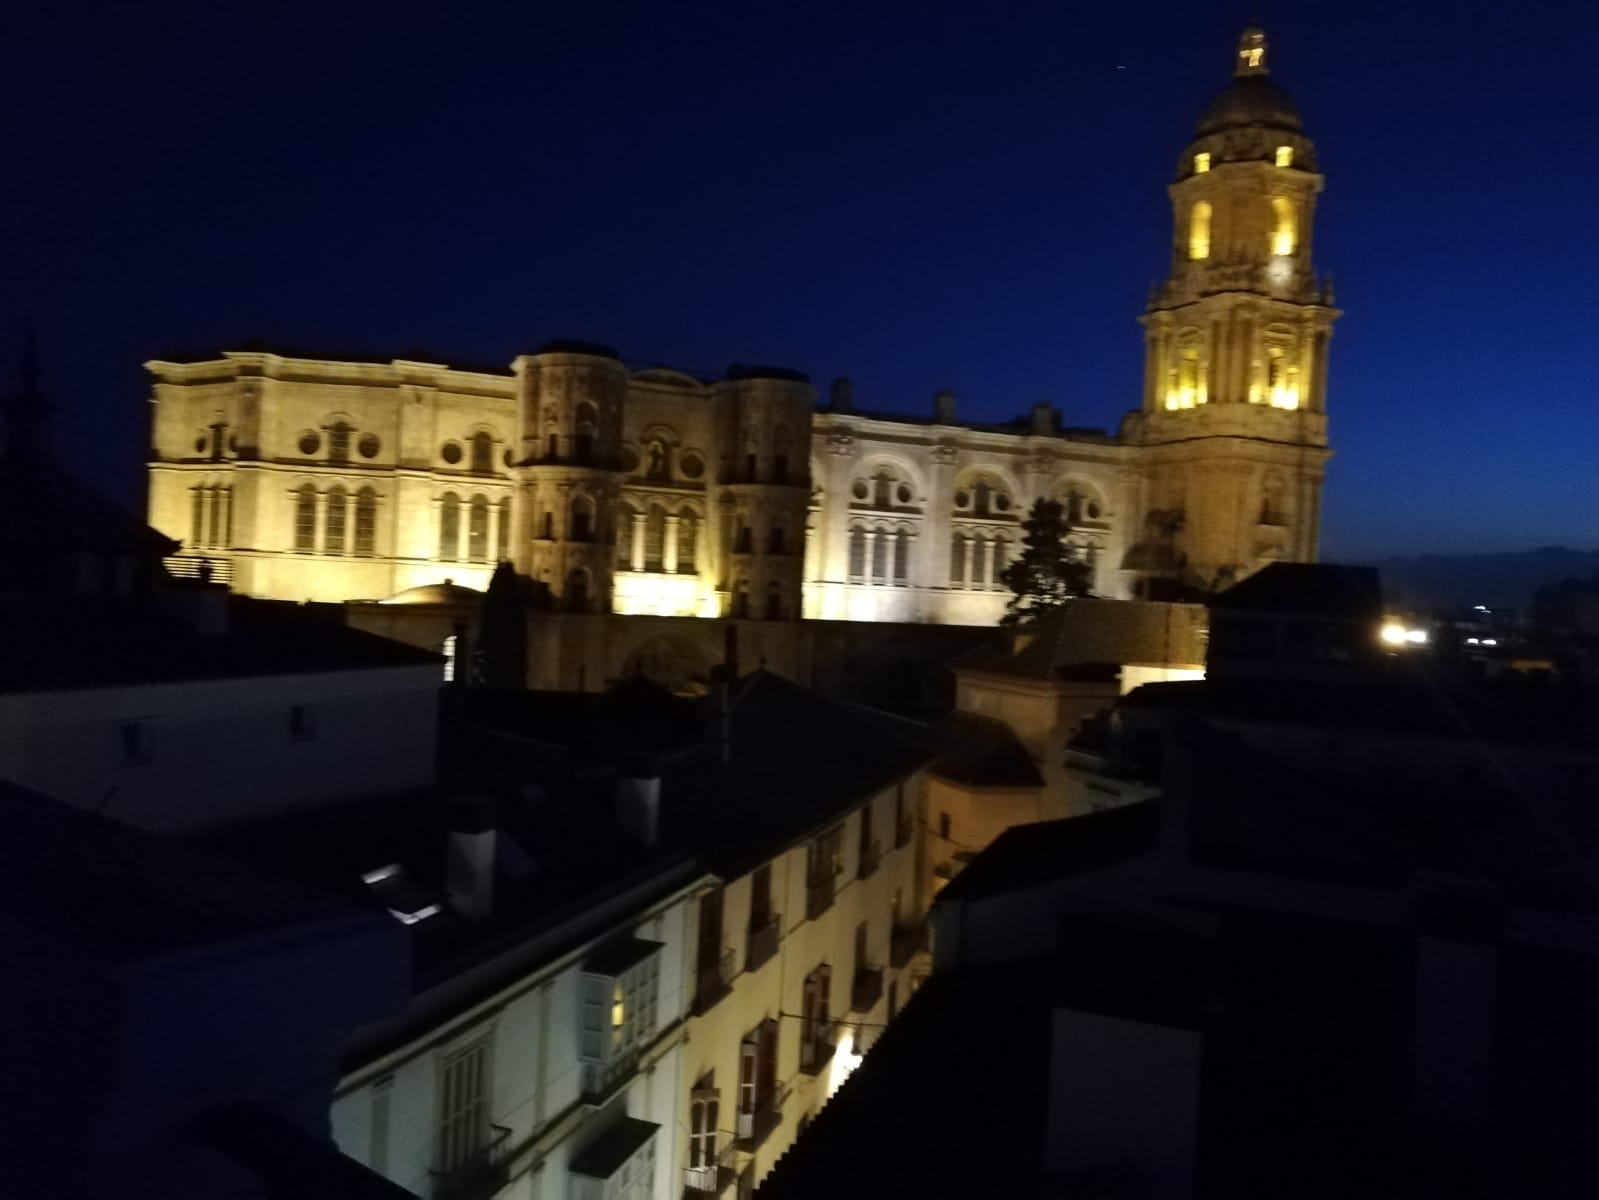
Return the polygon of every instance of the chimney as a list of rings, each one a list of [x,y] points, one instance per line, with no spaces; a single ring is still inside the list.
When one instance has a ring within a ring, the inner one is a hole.
[[[450,828],[447,858],[446,884],[450,902],[457,912],[471,921],[481,921],[492,913],[494,880],[497,856],[498,805],[494,798],[475,796],[455,798],[450,805]]]
[[[830,410],[836,413],[853,413],[853,389],[852,380],[846,377],[840,377],[833,380],[830,387],[830,395],[829,406]]]
[[[661,777],[658,766],[651,762],[635,761],[620,765],[615,783],[614,801],[616,818],[623,831],[647,847],[653,847],[657,844],[659,829]]]
[[[937,392],[934,399],[934,419],[935,423],[946,425],[952,425],[956,423],[956,393],[946,390]]]
[[[1031,414],[1031,434],[1046,436],[1056,432],[1057,424],[1057,413],[1053,406],[1047,403],[1039,403],[1034,405]]]

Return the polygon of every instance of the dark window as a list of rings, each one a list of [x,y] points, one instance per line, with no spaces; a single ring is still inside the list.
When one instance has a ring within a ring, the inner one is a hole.
[[[454,493],[445,493],[440,505],[439,544],[438,556],[441,560],[450,561],[459,558],[460,544],[460,500]]]
[[[764,864],[755,871],[752,877],[749,926],[751,930],[764,928],[771,918],[771,864]]]
[[[328,492],[324,546],[324,552],[328,554],[344,554],[346,549],[347,513],[347,498],[343,488],[335,487]]]
[[[470,440],[471,450],[471,469],[474,473],[485,474],[493,472],[493,441],[488,433],[480,432],[473,435]]]
[[[779,453],[774,456],[773,463],[773,482],[785,485],[788,481],[788,459],[786,454]]]
[[[357,493],[356,502],[355,529],[355,555],[363,557],[371,557],[375,554],[376,493],[370,488],[363,488]]]
[[[677,569],[679,573],[692,574],[696,572],[697,538],[696,518],[692,513],[685,511],[680,518],[679,528]]]
[[[342,464],[349,462],[352,430],[350,426],[341,422],[329,427],[328,459],[329,463]]]
[[[765,612],[765,619],[770,620],[777,620],[782,618],[782,607],[780,585],[774,581],[768,584]]]
[[[785,529],[780,525],[774,525],[769,528],[768,553],[775,555],[781,555],[786,553],[785,544]]]
[[[308,484],[301,487],[296,494],[294,534],[294,550],[300,553],[314,553],[316,533],[316,494],[313,486]]]
[[[486,498],[479,496],[473,498],[470,505],[468,527],[468,558],[474,562],[486,562],[488,557],[488,542],[489,506]]]

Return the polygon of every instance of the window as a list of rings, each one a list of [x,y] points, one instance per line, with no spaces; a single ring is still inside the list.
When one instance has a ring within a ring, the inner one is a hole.
[[[900,530],[894,538],[894,581],[896,585],[905,585],[908,581],[908,569],[909,547],[911,535],[907,530]]]
[[[758,868],[752,875],[751,890],[749,928],[753,930],[765,928],[772,920],[771,901],[771,865],[767,863]]]
[[[594,536],[594,502],[586,497],[578,496],[572,502],[569,540],[576,542],[591,542]]]
[[[786,484],[788,480],[788,455],[780,452],[773,455],[773,482],[779,484]]]
[[[780,1095],[776,1075],[779,1025],[776,1020],[768,1019],[761,1022],[741,1043],[737,1123],[737,1137],[748,1148],[758,1145],[778,1123]]]
[[[439,1124],[436,1156],[437,1170],[442,1174],[450,1174],[461,1170],[488,1144],[490,1132],[489,1113],[489,1038],[485,1036],[445,1057],[440,1064],[439,1081]]]
[[[781,555],[786,553],[786,531],[781,524],[774,523],[769,527],[768,548],[768,553],[774,555]]]
[[[292,705],[289,711],[289,736],[292,741],[309,741],[315,738],[315,727],[313,711],[308,705]]]
[[[991,584],[996,588],[1004,587],[1003,573],[1007,565],[1009,542],[1003,538],[996,538],[992,544],[991,563]]]
[[[460,548],[460,499],[455,493],[445,493],[440,503],[439,534],[439,559],[446,561],[456,560],[459,556]]]
[[[952,536],[950,567],[950,582],[956,584],[961,584],[965,581],[966,565],[967,538],[963,535],[958,533]]]
[[[831,967],[822,963],[806,977],[804,985],[801,1032],[800,1067],[802,1071],[815,1072],[825,1065],[833,1052],[830,1006]]]
[[[594,444],[598,424],[597,411],[594,405],[586,401],[578,404],[576,411],[576,431],[574,449],[576,462],[586,464],[593,462]]]
[[[617,526],[616,546],[617,550],[615,565],[618,570],[631,570],[634,539],[634,520],[635,510],[625,502],[618,505],[616,518]]]
[[[344,554],[346,550],[347,520],[347,495],[342,487],[335,486],[329,490],[327,498],[326,524],[324,538],[324,554]]]
[[[328,462],[335,464],[347,464],[350,459],[351,438],[353,431],[352,427],[342,422],[337,422],[328,428]]]
[[[1200,152],[1195,154],[1193,165],[1194,173],[1198,174],[1208,172],[1211,168],[1211,162],[1212,156],[1210,152]]]
[[[1276,146],[1274,161],[1276,166],[1280,168],[1292,167],[1294,159],[1294,147],[1287,145]]]
[[[149,764],[153,759],[153,745],[152,732],[148,722],[140,720],[122,722],[119,726],[119,736],[122,765],[127,766]]]
[[[486,562],[488,558],[488,545],[489,503],[484,496],[477,496],[471,499],[468,522],[468,559],[474,562]]]
[[[988,482],[983,480],[978,480],[972,490],[974,512],[976,516],[983,517],[989,516],[994,489]]]
[[[376,493],[369,487],[364,487],[357,493],[355,511],[355,556],[370,557],[375,553],[376,508],[377,504]]]
[[[947,812],[941,812],[939,820],[939,834],[940,838],[946,841],[951,840],[951,815]]]
[[[844,825],[840,823],[809,844],[807,870],[807,916],[812,920],[832,906],[837,878],[843,871]]]
[[[576,568],[569,573],[566,592],[567,607],[569,611],[578,612],[588,611],[589,603],[589,575],[585,568]]]
[[[658,572],[664,570],[664,555],[666,512],[660,505],[652,505],[648,511],[645,529],[645,571]]]
[[[855,528],[850,531],[848,571],[850,582],[858,583],[864,581],[866,561],[866,533],[864,529]]]
[[[490,434],[483,432],[472,434],[470,441],[470,468],[474,473],[481,474],[493,473],[493,440]]]
[[[640,1050],[656,1033],[661,943],[633,938],[596,954],[585,966],[581,982],[582,1024],[579,1049],[583,1068],[583,1091],[591,1097],[607,1094],[618,1083],[631,1074]]]
[[[587,1150],[572,1159],[569,1168],[571,1188],[567,1193],[568,1200],[650,1200],[655,1195],[656,1135],[660,1128],[657,1124],[625,1116],[612,1124],[607,1132]],[[471,1193],[475,1195],[493,1192],[491,1188]]]
[[[691,510],[684,509],[680,516],[679,524],[677,569],[680,574],[696,574],[697,536],[697,518]]]
[[[1274,255],[1285,256],[1295,253],[1297,238],[1296,222],[1293,204],[1288,198],[1279,196],[1272,199],[1271,204],[1273,224],[1273,230],[1271,238],[1271,251]]]
[[[880,585],[886,582],[888,556],[890,549],[889,541],[890,535],[885,531],[879,530],[871,540],[871,583]]]
[[[509,527],[510,517],[510,500],[502,500],[498,505],[499,519],[496,532],[496,560],[504,560],[508,558]]]
[[[1212,205],[1205,201],[1199,201],[1192,207],[1189,225],[1189,259],[1194,260],[1202,260],[1208,258],[1210,253]]]
[[[313,485],[305,484],[296,491],[294,514],[294,551],[300,553],[314,553],[316,546],[316,493]]]
[[[702,1191],[715,1191],[717,1182],[718,1129],[720,1094],[714,1085],[714,1075],[708,1074],[697,1081],[691,1094],[688,1187]]]
[[[554,516],[553,512],[546,510],[543,515],[541,526],[541,538],[544,540],[553,540],[553,524]]]
[[[748,619],[750,615],[750,601],[747,581],[741,580],[737,585],[734,596],[733,607],[733,617],[741,619]]]
[[[780,585],[775,581],[768,582],[765,609],[765,620],[780,620],[782,616],[782,602]]]

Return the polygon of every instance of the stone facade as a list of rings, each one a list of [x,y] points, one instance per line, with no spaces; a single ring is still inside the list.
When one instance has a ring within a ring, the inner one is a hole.
[[[1207,106],[1170,189],[1174,210],[1173,270],[1145,311],[1146,365],[1142,403],[1116,435],[1066,428],[1047,404],[1009,426],[962,423],[952,394],[939,393],[930,420],[856,411],[847,381],[838,381],[822,407],[804,375],[778,368],[734,367],[718,380],[628,365],[605,347],[556,342],[498,372],[409,361],[353,362],[248,351],[196,362],[155,362],[150,523],[185,544],[178,570],[197,570],[202,557],[241,593],[294,600],[377,600],[446,579],[481,589],[500,558],[536,582],[553,607],[580,613],[992,624],[1008,598],[997,574],[1019,549],[1021,519],[1037,497],[1063,501],[1077,550],[1092,560],[1095,592],[1116,599],[1222,586],[1272,561],[1315,559],[1326,436],[1326,351],[1336,311],[1310,263],[1311,224],[1322,177],[1290,97],[1265,78],[1265,40],[1251,30],[1240,47],[1234,82]]]

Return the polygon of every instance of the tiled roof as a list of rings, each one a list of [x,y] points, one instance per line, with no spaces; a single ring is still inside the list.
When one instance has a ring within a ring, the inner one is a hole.
[[[1035,788],[1043,786],[1044,781],[1030,755],[1008,726],[995,718],[956,712],[937,723],[930,731],[930,742],[938,756],[929,768],[929,772],[953,783],[976,787],[1001,788]]]

